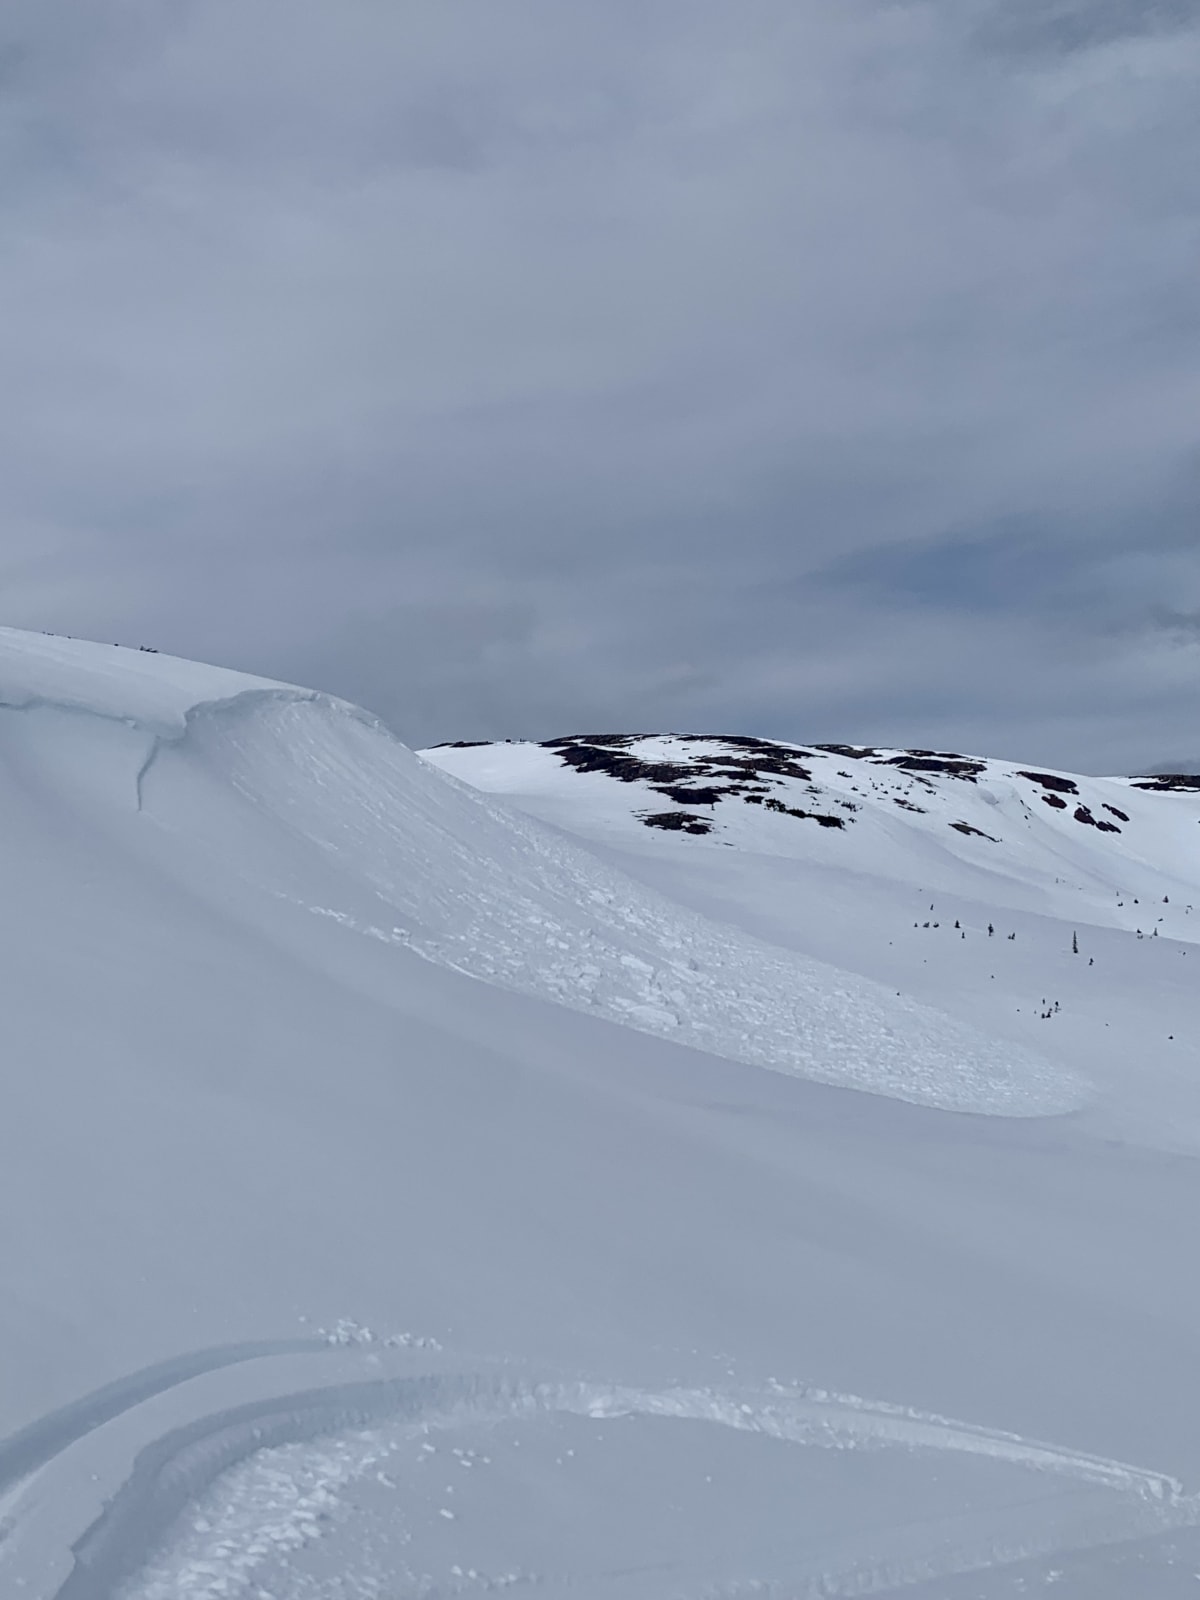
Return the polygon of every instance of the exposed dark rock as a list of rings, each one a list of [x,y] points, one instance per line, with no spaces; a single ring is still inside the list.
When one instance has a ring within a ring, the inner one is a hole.
[[[706,736],[690,735],[685,737],[690,741],[722,745],[750,753],[773,757],[780,756],[791,758],[802,757],[811,758],[811,751],[797,747],[791,747],[752,736],[738,735],[710,735]]]
[[[690,788],[682,785],[671,787],[653,785],[656,791],[680,805],[693,805],[697,804],[714,805],[724,794],[733,793],[734,789],[720,789],[712,787],[704,787]]]
[[[786,753],[774,756],[764,753],[752,756],[723,756],[711,765],[711,775],[731,775],[736,774],[744,778],[756,778],[763,774],[793,778],[804,783],[811,780],[811,770]],[[722,769],[729,770],[722,774]]]
[[[642,736],[577,736],[543,742],[542,748],[553,749],[566,764],[581,772],[602,771],[622,782],[646,782],[671,798],[683,798],[675,793],[676,786],[694,784],[696,779],[713,778],[725,780],[721,787],[712,789],[713,798],[687,802],[712,804],[724,794],[740,793],[747,782],[766,774],[810,782],[811,772],[785,747],[746,737],[711,737],[702,742],[714,746],[730,746],[729,753],[715,753],[684,762],[642,760],[629,752],[629,746]],[[690,742],[700,736],[678,736]]]
[[[1064,794],[1078,794],[1078,788],[1073,780],[1056,775],[1027,771],[1019,771],[1017,775],[1041,786],[1045,789]]]
[[[711,833],[712,823],[708,820],[686,811],[666,811],[659,813],[642,814],[640,820],[648,827],[697,835]]]
[[[902,797],[893,797],[894,803],[899,806],[911,812],[922,814],[928,814],[927,809],[919,806]]]
[[[789,807],[775,797],[762,798],[748,794],[744,799],[750,803],[760,803],[768,810],[802,819],[814,820],[824,827],[841,829],[845,827],[845,819],[831,814],[810,812],[800,808]]]
[[[1096,818],[1087,806],[1080,804],[1074,811],[1074,819],[1083,824],[1094,827],[1100,831],[1117,833],[1121,831],[1115,824]]]
[[[563,741],[544,746],[556,750],[563,762],[581,773],[604,772],[620,781],[630,783],[642,781],[665,785],[683,782],[696,776],[700,770],[697,766],[666,762],[644,762],[635,757],[590,741],[569,742]]]
[[[578,744],[612,746],[626,746],[647,735],[611,733],[607,734],[570,735],[541,742],[543,748],[554,748],[567,745]]]
[[[1136,778],[1133,782],[1133,786],[1139,789],[1166,792],[1172,791],[1193,792],[1200,792],[1200,774],[1159,774]]]
[[[1001,841],[979,829],[963,821],[956,821],[949,824],[951,828],[965,835],[971,835],[980,837],[999,844]]]
[[[462,749],[481,747],[492,743],[494,741],[482,740],[456,740],[454,741],[445,741],[434,746],[431,748],[439,749],[443,748]]]
[[[1058,794],[1048,793],[1042,796],[1044,803],[1054,808],[1063,810],[1067,809],[1067,802],[1057,795]]]
[[[704,778],[726,780],[717,797],[742,791],[732,785],[766,777],[783,777],[811,783],[812,773],[802,762],[815,759],[814,752],[854,759],[868,759],[910,773],[915,781],[930,787],[927,773],[973,781],[987,768],[984,762],[946,752],[916,750],[884,757],[874,747],[837,744],[791,747],[751,736],[729,735],[676,735],[681,744],[704,744],[709,750],[686,762],[641,760],[630,749],[643,735],[577,735],[542,742],[542,747],[556,751],[565,763],[582,772],[603,771],[622,782],[647,782],[673,799],[678,785]],[[690,803],[716,803],[697,799]]]
[[[1127,823],[1130,821],[1129,815],[1120,809],[1108,803],[1103,803],[1103,808],[1121,821]]]
[[[891,757],[880,763],[911,772],[933,773],[974,782],[978,774],[986,771],[986,763],[968,758],[920,752],[910,752]]]

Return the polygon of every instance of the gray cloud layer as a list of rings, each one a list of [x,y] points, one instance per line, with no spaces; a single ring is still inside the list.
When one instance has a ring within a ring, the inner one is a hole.
[[[1194,6],[1129,0],[766,0],[747,8],[706,0],[510,0],[499,6],[313,0],[10,0],[0,20],[1,295],[0,546],[7,622],[130,640],[317,684],[372,705],[407,739],[549,734],[590,727],[677,727],[952,745],[1099,770],[1196,758],[1200,349],[1200,23]]]

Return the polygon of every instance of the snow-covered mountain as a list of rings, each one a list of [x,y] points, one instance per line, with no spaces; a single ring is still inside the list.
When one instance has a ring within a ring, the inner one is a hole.
[[[524,808],[591,838],[636,839],[636,826],[726,844],[747,852],[842,867],[922,886],[940,873],[961,882],[1006,879],[1047,892],[1087,922],[1132,928],[1158,919],[1131,914],[1147,895],[1157,904],[1174,889],[1177,913],[1200,891],[1200,777],[1182,774],[1100,779],[945,752],[824,745],[800,746],[747,737],[587,735],[535,743],[452,743],[424,753],[427,760],[483,790],[518,798]],[[1192,924],[1172,916],[1171,927],[1186,937]],[[1114,907],[1129,883],[1127,904]],[[1073,875],[1063,890],[1066,863]]]
[[[912,997],[1043,1055],[1091,1087],[1092,1110],[1103,1107],[1127,1130],[1174,1148],[1200,1149],[1200,1055],[1192,969],[1200,936],[1200,779],[1184,776],[1096,778],[947,752],[785,744],[747,737],[599,735],[532,743],[451,744],[423,753],[442,769],[589,844],[604,860],[724,924],[877,983],[901,998]]]
[[[1200,1303],[1188,1272],[1200,1133],[1193,925],[1200,795],[1185,785],[1077,778],[945,755],[624,736],[410,752],[365,713],[325,695],[137,651],[0,630],[0,780],[5,1044],[0,1139],[0,1595],[39,1600],[451,1596],[530,1588],[547,1597],[854,1594],[1172,1593],[1200,1517],[1200,1458],[1190,1399]]]

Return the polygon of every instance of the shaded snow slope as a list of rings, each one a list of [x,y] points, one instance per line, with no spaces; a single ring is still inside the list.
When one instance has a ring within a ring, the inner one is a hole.
[[[1062,1110],[1081,1102],[1084,1083],[1023,1049],[999,1048],[984,1036],[882,988],[721,928],[659,897],[528,819],[501,810],[430,770],[369,716],[328,697],[165,661],[157,674],[142,653],[103,654],[102,673],[91,673],[92,650],[59,643],[30,652],[18,640],[1,663],[7,707],[23,711],[25,725],[7,735],[31,769],[42,762],[72,788],[103,783],[103,804],[136,809],[154,854],[166,833],[185,837],[193,863],[250,862],[255,887],[338,924],[351,937],[372,938],[484,980],[582,1009],[734,1059],[934,1105],[1020,1115]],[[88,771],[68,777],[58,765],[82,742]],[[130,694],[121,699],[120,659],[130,656]],[[79,736],[73,718],[95,716],[99,725]]]
[[[628,824],[649,853],[554,828],[434,772],[353,708],[308,692],[137,652],[0,633],[0,976],[5,1020],[0,1138],[0,1595],[32,1600],[373,1600],[524,1589],[572,1598],[908,1592],[1024,1559],[1023,1588],[1075,1562],[1096,1597],[1139,1539],[1138,1595],[1157,1600],[1197,1522],[1200,1454],[1190,1398],[1200,1307],[1187,1267],[1197,1201],[1196,1161],[1167,1157],[1115,1101],[1053,1116],[968,1116],[925,1099],[1031,1111],[1070,1103],[1092,1060],[1055,1042],[1075,1019],[1012,1028],[982,993],[968,1006],[952,963],[988,940],[912,929],[909,965],[890,970],[879,918],[904,910],[887,879]],[[1097,928],[1148,957],[1137,987],[1161,1013],[1175,991],[1153,986],[1166,940]],[[1146,1102],[1172,1106],[1155,1050],[1145,1047],[1126,1073]],[[1013,962],[1035,944],[1036,914],[1022,911]]]

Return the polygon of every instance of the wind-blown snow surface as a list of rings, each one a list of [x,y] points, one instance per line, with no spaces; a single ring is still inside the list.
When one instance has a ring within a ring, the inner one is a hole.
[[[966,1004],[949,958],[923,987],[876,958],[896,884],[860,858],[851,867],[651,830],[559,795],[552,826],[436,772],[356,709],[320,695],[145,653],[0,632],[0,780],[5,1044],[0,1156],[0,1594],[65,1600],[467,1594],[536,1585],[545,1596],[1003,1592],[1058,1571],[1090,1593],[1163,1593],[1189,1557],[1200,1465],[1191,1394],[1199,1310],[1187,1266],[1197,1197],[1194,1159],[1162,1153],[1164,1119],[1185,1105],[1194,1056],[1151,1040],[1132,1062],[1060,1044],[1062,1012],[1020,1034],[990,1001]],[[1019,903],[1046,886],[1007,872],[996,892],[1024,933],[1047,914]],[[936,892],[963,898],[977,880],[954,852]],[[842,908],[818,941],[793,902]],[[774,813],[761,817],[838,843],[843,830]],[[1146,872],[1187,874],[1167,845]],[[1137,794],[1138,804],[1184,807],[1186,795]]]
[[[944,752],[786,745],[747,738],[592,736],[535,744],[446,746],[424,753],[429,761],[580,839],[621,870],[726,924],[931,1004],[1088,1080],[1117,1131],[1200,1152],[1200,987],[1192,973],[1200,940],[1200,779],[1094,778]]]

